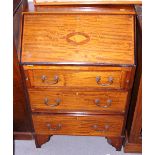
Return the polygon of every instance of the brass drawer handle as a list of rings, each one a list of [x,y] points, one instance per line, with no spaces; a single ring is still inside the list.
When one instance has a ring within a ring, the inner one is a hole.
[[[48,123],[47,126],[49,130],[54,131],[60,130],[62,126],[60,123],[55,127],[52,127],[52,125]]]
[[[109,83],[102,84],[101,82],[101,78],[102,77],[98,76],[96,78],[96,83],[101,86],[110,86],[113,82],[113,77],[109,77],[107,82]]]
[[[104,128],[105,129],[100,130],[99,128],[98,130],[98,125],[93,125],[93,129],[98,132],[107,132],[109,129],[109,125],[105,125]]]
[[[53,104],[49,104],[49,99],[47,98],[45,98],[44,101],[45,104],[49,106],[54,107],[59,105],[61,101],[60,99],[56,99],[55,102],[57,102]]]
[[[53,85],[58,83],[59,79],[59,78],[56,74],[54,77],[52,81],[51,82],[47,82],[47,76],[46,75],[42,75],[41,80],[43,81],[41,82],[47,83]]]
[[[103,108],[107,108],[111,106],[112,102],[112,100],[110,99],[107,100],[104,106],[101,106],[100,104],[100,100],[99,99],[95,99],[95,104],[100,107]]]

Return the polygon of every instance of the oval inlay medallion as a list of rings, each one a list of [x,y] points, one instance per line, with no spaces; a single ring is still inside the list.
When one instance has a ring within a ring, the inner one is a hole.
[[[87,34],[80,32],[76,32],[72,33],[69,33],[66,37],[67,42],[68,42],[75,45],[81,45],[87,43],[90,39],[90,38]]]

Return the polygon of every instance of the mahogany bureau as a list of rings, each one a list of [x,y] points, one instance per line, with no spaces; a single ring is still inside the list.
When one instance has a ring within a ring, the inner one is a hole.
[[[33,4],[29,4],[27,11],[23,12],[23,18],[21,42],[21,49],[20,62],[22,66],[23,76],[27,93],[28,106],[32,117],[32,122],[34,129],[36,146],[40,147],[53,135],[74,135],[97,136],[102,136],[107,138],[109,143],[114,146],[119,151],[122,146],[122,141],[125,135],[124,131],[134,76],[136,64],[135,59],[135,12],[132,5],[77,5],[43,6],[38,6],[34,7]]]

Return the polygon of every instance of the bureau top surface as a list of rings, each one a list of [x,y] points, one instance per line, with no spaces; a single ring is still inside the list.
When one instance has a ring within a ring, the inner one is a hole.
[[[24,15],[22,42],[21,62],[24,64],[120,64],[134,64],[134,16],[131,14],[105,14],[107,13],[102,14],[101,12],[97,14],[85,13],[54,13],[28,13]]]
[[[48,4],[53,5],[57,4],[57,5],[72,4],[142,4],[142,0],[34,0],[34,3],[38,5],[46,5]]]

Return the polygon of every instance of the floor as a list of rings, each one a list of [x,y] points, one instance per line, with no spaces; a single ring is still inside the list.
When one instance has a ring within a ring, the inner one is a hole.
[[[112,146],[108,144],[105,138],[101,137],[92,137],[84,136],[86,137],[80,136],[52,136],[49,142],[44,144],[41,149],[36,149],[34,140],[16,140],[15,143],[15,155],[140,155],[142,154],[137,154],[123,153],[123,150],[118,152],[119,151],[115,151],[115,150]]]

